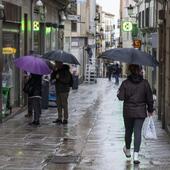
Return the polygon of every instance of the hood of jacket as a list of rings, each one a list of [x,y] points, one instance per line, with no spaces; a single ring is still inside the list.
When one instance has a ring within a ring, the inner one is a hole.
[[[139,75],[132,74],[128,76],[128,79],[133,83],[139,83],[143,80],[143,76]]]

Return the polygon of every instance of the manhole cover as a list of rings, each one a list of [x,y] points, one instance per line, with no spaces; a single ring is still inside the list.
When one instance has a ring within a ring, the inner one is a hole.
[[[47,161],[48,162],[59,164],[65,164],[74,163],[78,163],[80,160],[80,156],[66,155],[68,156],[50,156]]]

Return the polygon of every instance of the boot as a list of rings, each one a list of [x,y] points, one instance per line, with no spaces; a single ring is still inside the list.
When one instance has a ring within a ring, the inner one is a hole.
[[[134,158],[134,164],[139,164],[140,162],[138,156],[138,152],[134,152],[134,156],[133,154]]]
[[[129,158],[131,157],[131,154],[130,149],[126,149],[126,146],[124,146],[123,149],[123,151],[126,157]]]
[[[25,117],[30,118],[28,117],[32,117],[32,112],[31,114],[30,112],[26,114]]]

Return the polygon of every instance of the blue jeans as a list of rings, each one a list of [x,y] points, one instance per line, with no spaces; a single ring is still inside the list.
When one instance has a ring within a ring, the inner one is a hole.
[[[115,84],[119,84],[119,75],[117,74],[115,74],[114,78],[115,76]]]

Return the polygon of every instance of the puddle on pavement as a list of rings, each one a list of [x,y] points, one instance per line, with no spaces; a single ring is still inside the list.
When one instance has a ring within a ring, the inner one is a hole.
[[[79,156],[81,155],[58,155],[60,156],[55,155],[52,155],[48,156],[48,158],[43,162],[46,162],[48,164],[49,163],[62,164],[66,164],[75,163],[75,164],[80,162],[81,157]]]

